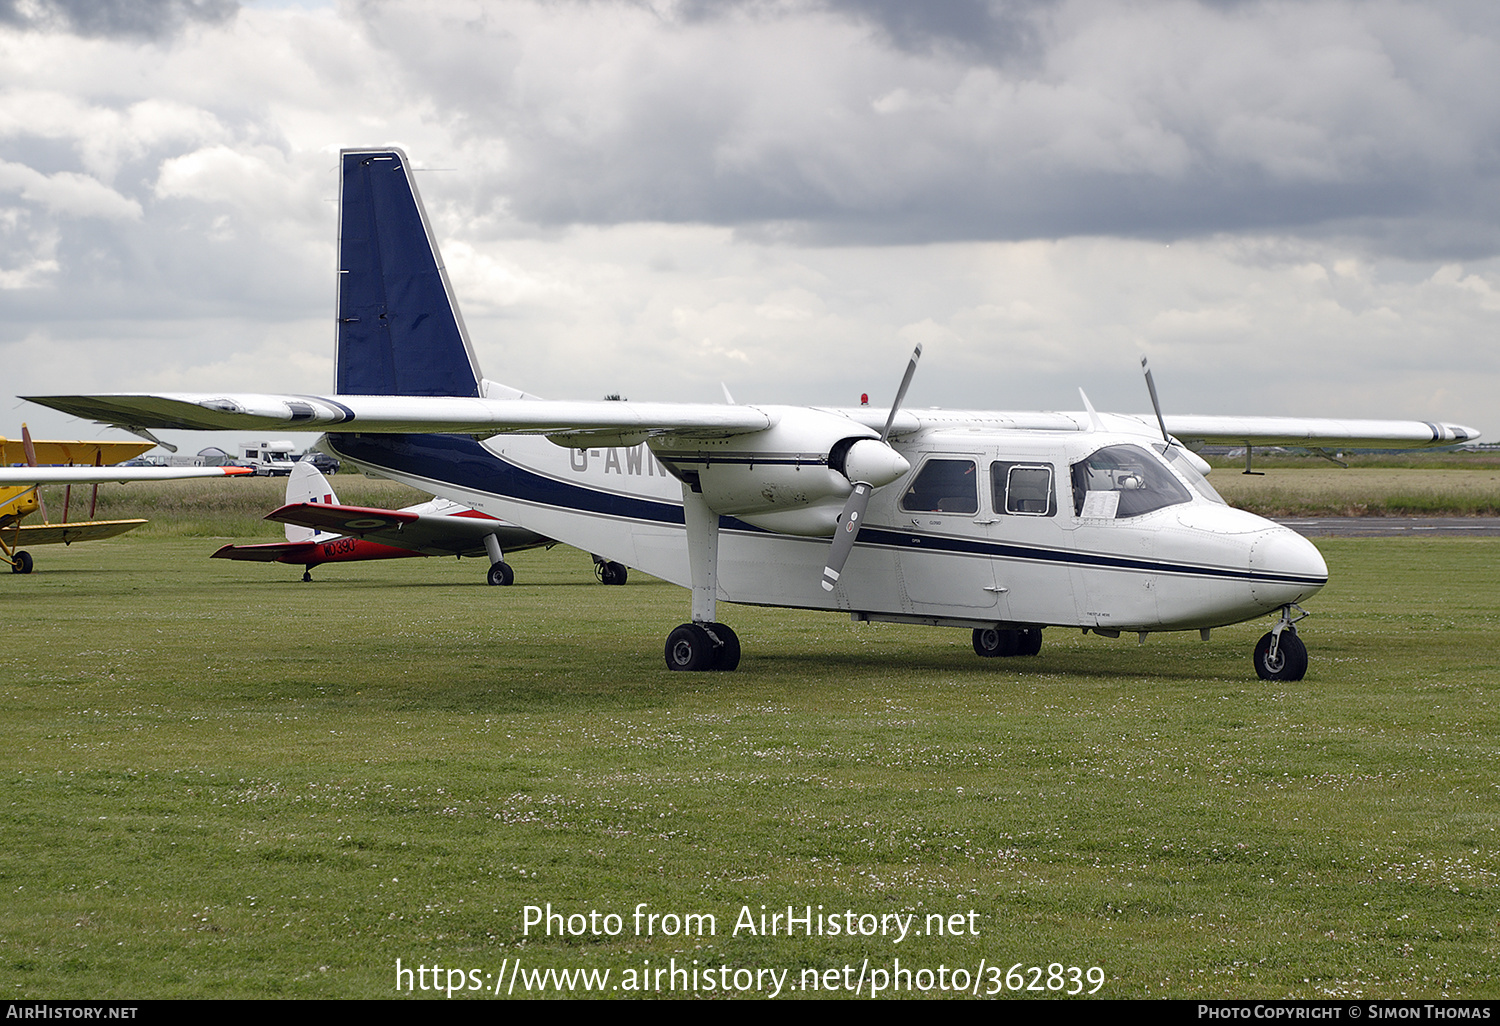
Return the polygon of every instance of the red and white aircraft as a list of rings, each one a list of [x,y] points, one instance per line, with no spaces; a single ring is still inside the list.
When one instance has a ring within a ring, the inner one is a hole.
[[[554,541],[459,503],[438,499],[397,510],[341,505],[329,481],[309,462],[297,462],[289,476],[285,504],[265,517],[285,524],[286,542],[223,546],[211,558],[304,565],[303,581],[310,581],[312,568],[327,563],[430,556],[489,557],[488,584],[509,586],[514,580],[513,568],[504,561],[504,553],[554,545]],[[624,566],[595,558],[597,577],[606,584],[625,584],[627,572]]]

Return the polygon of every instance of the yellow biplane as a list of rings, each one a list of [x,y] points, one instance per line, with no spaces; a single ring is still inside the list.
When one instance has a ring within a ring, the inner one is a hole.
[[[113,465],[129,460],[154,447],[151,442],[83,441],[34,441],[23,423],[21,440],[0,438],[0,561],[9,564],[13,573],[31,573],[34,559],[21,547],[103,539],[126,532],[147,522],[143,519],[94,521],[98,483],[240,475],[253,473],[249,468],[197,467],[121,467]],[[61,523],[50,523],[39,485],[65,483],[63,518]],[[88,521],[69,521],[72,485],[93,484]],[[40,511],[43,524],[25,526],[20,521]]]

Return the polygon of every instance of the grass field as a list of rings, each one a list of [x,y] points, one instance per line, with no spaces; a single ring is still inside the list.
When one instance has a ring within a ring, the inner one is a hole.
[[[1212,483],[1229,503],[1267,517],[1339,516],[1500,516],[1500,467],[1463,469],[1446,467],[1422,468],[1358,467],[1343,469],[1324,463],[1320,466],[1267,468],[1262,476],[1248,476],[1220,467],[1211,474]]]
[[[160,535],[39,551],[36,574],[0,580],[8,642],[0,653],[0,731],[6,751],[0,809],[0,993],[7,997],[393,997],[397,966],[474,970],[487,989],[507,967],[611,970],[610,986],[665,966],[785,971],[789,994],[808,970],[881,969],[969,974],[985,993],[1014,964],[1102,969],[1100,996],[1500,996],[1500,800],[1495,769],[1500,731],[1500,548],[1478,540],[1320,540],[1333,576],[1302,629],[1313,658],[1307,680],[1290,686],[1257,681],[1248,654],[1267,622],[1135,644],[1053,629],[1035,660],[978,660],[965,632],[850,623],[827,614],[726,607],[747,653],[736,674],[672,675],[662,667],[661,638],[687,615],[686,593],[636,574],[625,589],[596,586],[586,556],[565,548],[517,555],[514,588],[483,586],[481,561],[424,560],[329,566],[305,586],[297,568],[207,561],[218,540]],[[742,906],[872,914],[960,915],[958,936],[732,936]],[[548,904],[565,913],[619,913],[620,936],[523,937],[523,908]],[[648,912],[716,915],[714,936],[636,936],[631,913],[643,902]]]

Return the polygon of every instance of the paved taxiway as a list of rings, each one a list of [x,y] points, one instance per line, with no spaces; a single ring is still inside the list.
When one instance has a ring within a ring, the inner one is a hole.
[[[1333,517],[1329,518],[1284,518],[1276,521],[1308,537],[1331,536],[1427,536],[1500,537],[1500,517],[1443,518],[1351,517]]]

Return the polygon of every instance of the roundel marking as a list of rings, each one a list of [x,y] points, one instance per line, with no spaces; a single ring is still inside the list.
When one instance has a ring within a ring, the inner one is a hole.
[[[344,526],[348,529],[361,530],[372,529],[387,526],[387,520],[376,518],[362,518],[345,521]]]

